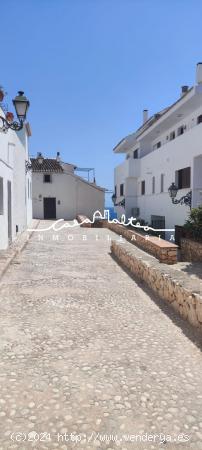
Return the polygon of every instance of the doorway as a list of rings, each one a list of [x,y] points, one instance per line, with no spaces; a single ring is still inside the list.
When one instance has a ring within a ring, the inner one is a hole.
[[[56,219],[56,198],[51,198],[52,197],[48,198],[44,198],[44,219]]]
[[[165,228],[165,216],[152,215],[151,218],[151,224],[154,229],[160,229],[164,230]],[[162,239],[165,239],[165,232],[163,231],[159,232],[156,233],[161,236]]]

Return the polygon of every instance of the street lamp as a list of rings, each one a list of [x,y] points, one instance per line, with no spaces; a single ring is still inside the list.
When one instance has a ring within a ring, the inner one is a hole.
[[[30,172],[32,170],[32,166],[31,162],[26,160],[25,163],[25,173],[27,174],[29,170]]]
[[[28,110],[30,104],[23,91],[19,91],[17,96],[13,99],[13,103],[15,108],[16,114],[18,118],[19,122],[13,120],[13,114],[9,112],[7,113],[5,118],[1,116],[0,117],[0,121],[1,119],[3,125],[0,127],[0,131],[7,132],[9,128],[15,131],[20,131],[23,127],[24,122],[26,119],[27,110]]]
[[[171,199],[173,204],[179,204],[183,205],[183,204],[190,207],[191,210],[192,195],[192,191],[189,191],[186,195],[182,196],[178,201],[176,198],[178,190],[178,188],[175,184],[173,181],[168,189],[169,195]]]
[[[23,91],[19,91],[17,96],[13,99],[13,102],[17,116],[19,120],[19,121],[23,123],[25,121],[27,112],[30,104]]]
[[[114,205],[115,206],[116,199],[116,195],[114,192],[111,198]]]

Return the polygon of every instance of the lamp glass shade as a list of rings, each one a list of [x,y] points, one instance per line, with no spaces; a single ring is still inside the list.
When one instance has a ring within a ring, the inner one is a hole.
[[[172,199],[174,199],[176,197],[178,190],[178,189],[174,182],[173,182],[169,188],[168,191],[171,198]]]
[[[26,118],[27,111],[29,107],[29,102],[24,94],[24,92],[20,91],[19,90],[18,94],[13,101],[14,106],[16,111],[16,114],[19,119],[24,121]]]

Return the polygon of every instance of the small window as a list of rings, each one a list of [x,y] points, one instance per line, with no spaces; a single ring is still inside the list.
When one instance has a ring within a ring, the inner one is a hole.
[[[0,177],[0,215],[3,215],[3,179],[4,178]]]
[[[164,181],[165,175],[163,174],[161,174],[161,193],[165,192],[164,191]]]
[[[120,196],[123,196],[124,194],[124,184],[120,184]]]
[[[117,186],[115,184],[114,191],[115,197],[117,197]]]
[[[191,180],[191,168],[189,167],[182,169],[178,171],[177,170],[178,186],[179,189],[190,188]]]
[[[153,145],[153,150],[155,150],[161,147],[161,141],[157,142],[157,143]]]
[[[175,131],[172,131],[170,134],[170,140],[174,140],[175,138]]]
[[[141,195],[145,195],[145,181],[144,179],[141,183]]]
[[[202,123],[202,115],[199,115],[197,118],[197,124],[198,124]]]
[[[49,174],[45,174],[44,177],[44,183],[50,183],[51,181],[51,175]]]
[[[133,158],[136,159],[138,159],[138,149],[137,149],[135,150],[134,150],[133,154]]]
[[[177,135],[179,136],[183,134],[184,132],[184,126],[180,126],[178,129]]]
[[[156,193],[155,192],[155,178],[153,175],[152,180],[152,194]]]

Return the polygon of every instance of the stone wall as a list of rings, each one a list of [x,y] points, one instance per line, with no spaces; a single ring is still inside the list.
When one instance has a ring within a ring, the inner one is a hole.
[[[118,234],[122,236],[133,244],[137,246],[156,257],[159,261],[168,264],[175,264],[177,261],[177,253],[178,247],[174,244],[158,238],[159,237],[151,236],[147,237],[127,228],[122,225],[112,223],[108,223],[108,228]]]
[[[105,227],[123,237],[131,243],[142,249],[148,253],[156,257],[160,262],[168,264],[173,264],[177,263],[177,256],[178,246],[172,243],[159,238],[155,236],[146,236],[141,234],[122,225],[108,222],[107,220],[101,220],[97,219],[94,223],[87,223],[80,225],[83,227],[87,227],[100,228]],[[88,218],[78,214],[77,219],[80,224],[84,219],[88,220]]]
[[[76,218],[81,227],[90,228],[91,228],[92,225],[89,218],[83,215],[77,215],[77,217]],[[85,223],[82,223],[83,222]]]
[[[181,238],[181,257],[182,261],[195,262],[202,262],[202,243],[200,242],[185,238]]]
[[[159,264],[153,257],[151,261],[145,260],[140,256],[138,256],[133,248],[130,244],[121,244],[115,241],[112,241],[111,246],[111,252],[120,263],[139,279],[143,281],[156,293],[163,299],[170,303],[175,310],[179,312],[182,317],[187,320],[193,325],[202,331],[202,292],[194,293],[183,281],[179,282],[175,277],[175,272],[177,277],[177,271],[173,270],[173,273],[168,273],[167,266],[163,264]]]

